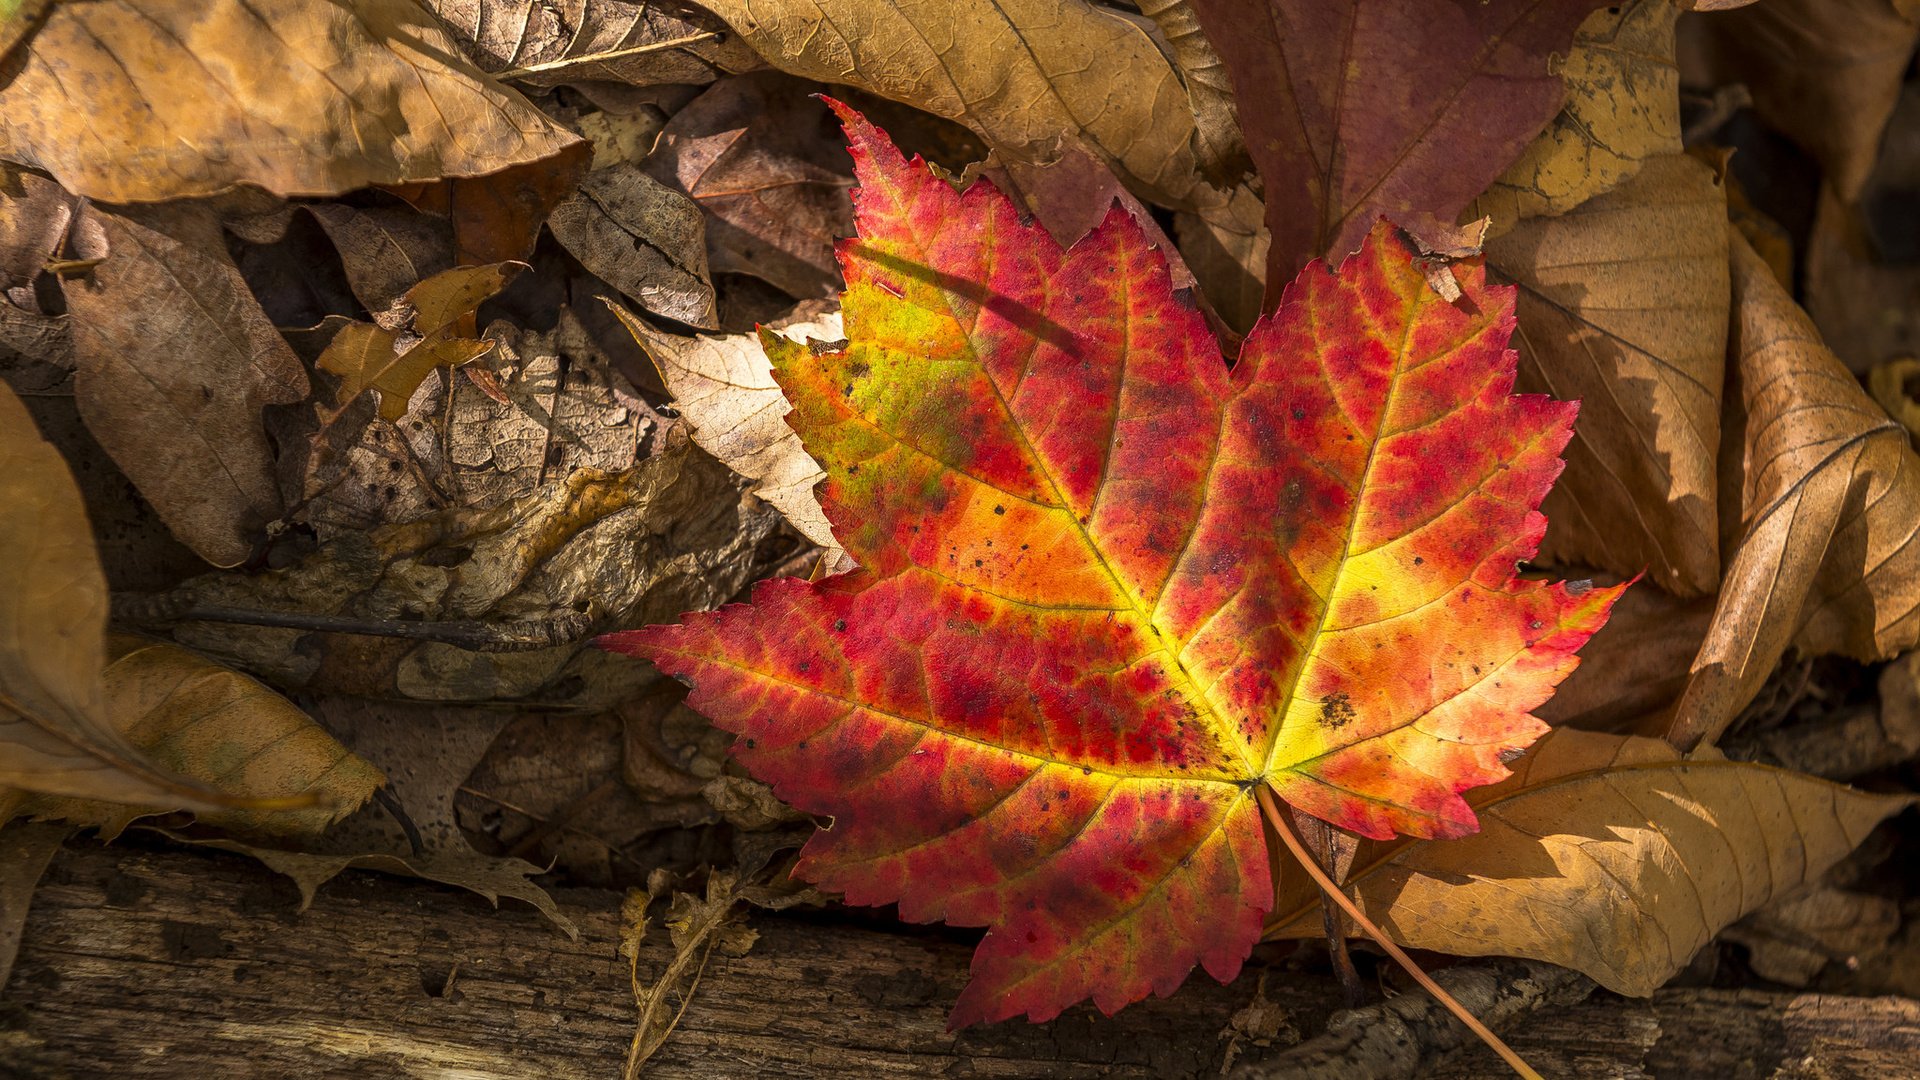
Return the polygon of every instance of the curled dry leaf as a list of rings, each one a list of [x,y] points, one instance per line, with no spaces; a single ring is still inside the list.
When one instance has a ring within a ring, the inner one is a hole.
[[[687,337],[662,333],[616,305],[610,305],[655,365],[677,409],[690,425],[694,442],[732,470],[755,482],[753,493],[780,511],[805,538],[827,550],[829,566],[837,560],[840,549],[813,489],[825,475],[803,446],[800,437],[784,420],[790,410],[774,375],[773,365],[756,334]],[[781,335],[798,344],[839,342],[844,339],[839,312],[803,306],[775,326]]]
[[[466,364],[491,350],[493,342],[475,337],[474,310],[526,267],[520,263],[498,263],[482,266],[462,266],[418,282],[370,323],[352,323],[341,327],[317,361],[317,367],[341,377],[338,399],[344,405],[371,389],[378,392],[380,418],[391,422],[405,415],[409,401],[431,371]]]
[[[1693,24],[1704,65],[1699,75],[1711,84],[1744,83],[1762,120],[1795,140],[1820,162],[1828,184],[1847,202],[1859,195],[1874,165],[1883,132],[1899,98],[1904,77],[1920,34],[1920,7],[1897,0],[1768,0],[1740,10],[1700,19]]]
[[[314,804],[302,809],[259,811],[241,808],[197,812],[197,823],[234,832],[275,835],[316,835],[366,802],[385,779],[380,771],[350,752],[297,707],[261,683],[173,645],[116,638],[113,648],[124,651],[103,673],[108,711],[119,731],[155,765],[234,796],[259,799],[310,795]],[[172,810],[173,805],[137,806],[0,792],[0,823],[16,814],[94,826],[109,840],[138,818]]]
[[[675,957],[651,984],[643,984],[638,967],[639,946],[648,928],[647,908],[668,891],[668,874],[658,870],[649,878],[647,891],[631,890],[622,906],[621,955],[628,960],[630,978],[639,1020],[622,1075],[629,1080],[642,1076],[642,1067],[665,1042],[697,989],[702,974],[714,951],[731,958],[745,957],[757,940],[757,932],[745,924],[740,883],[735,872],[716,870],[709,875],[705,897],[674,890],[666,918]]]
[[[106,661],[107,590],[77,487],[57,452],[41,436],[14,391],[0,382],[0,505],[8,509],[0,518],[0,748],[0,785],[43,794],[208,811],[249,802],[199,783],[165,774],[149,763],[113,721],[101,673]]]
[[[1527,217],[1563,213],[1631,178],[1648,159],[1683,150],[1679,108],[1679,71],[1675,57],[1676,6],[1669,0],[1629,0],[1592,12],[1576,32],[1569,54],[1555,66],[1566,87],[1566,102],[1561,111],[1520,157],[1466,212],[1465,217],[1492,216],[1496,233]]]
[[[1682,748],[1713,741],[1754,695],[1790,643],[1808,654],[1841,653],[1864,661],[1896,655],[1920,642],[1920,538],[1911,525],[1920,514],[1920,464],[1904,428],[1887,417],[1824,345],[1809,321],[1742,237],[1731,242],[1734,319],[1729,351],[1735,365],[1723,428],[1729,451],[1722,459],[1739,466],[1723,479],[1723,519],[1738,530],[1710,630],[1694,660],[1692,677],[1667,726],[1667,735]]]
[[[1577,970],[1617,993],[1647,996],[1682,968],[1713,936],[1746,914],[1819,878],[1882,820],[1912,803],[1911,797],[1875,795],[1783,770],[1708,756],[1684,757],[1661,740],[1559,729],[1542,738],[1507,780],[1469,795],[1483,824],[1479,833],[1445,843],[1407,839],[1363,843],[1345,885],[1363,911],[1402,946],[1467,956],[1506,955],[1542,960]],[[1303,871],[1283,863],[1269,937],[1318,937],[1322,932],[1320,896]]]
[[[547,223],[557,240],[591,272],[613,286],[646,311],[698,328],[713,329],[719,325],[708,265],[702,212],[686,196],[655,180],[636,165],[624,162],[588,172],[576,193],[555,207]]]
[[[1264,182],[1267,222],[1272,234],[1266,282],[1270,302],[1310,259],[1353,251],[1383,213],[1419,231],[1423,223],[1449,225],[1511,164],[1560,109],[1565,88],[1547,65],[1550,54],[1566,52],[1577,26],[1604,0],[1486,0],[1466,5],[1453,0],[1193,0],[1194,9],[1226,66],[1239,99],[1262,104],[1241,114],[1248,148]]]
[[[215,566],[236,566],[250,555],[263,527],[283,512],[261,413],[266,405],[301,401],[310,390],[305,369],[257,303],[230,257],[216,217],[203,206],[84,208],[75,230],[93,233],[104,246],[104,258],[87,277],[65,283],[78,370],[74,395],[89,429],[177,537]]]
[[[247,183],[284,196],[331,196],[361,187],[475,177],[550,159],[583,144],[467,61],[447,28],[411,0],[216,0],[198,5],[156,0],[101,0],[57,5],[14,63],[20,68],[0,91],[0,155],[43,168],[71,192],[110,203],[144,202],[219,193]]]
[[[480,68],[504,78],[535,85],[604,81],[636,85],[710,83],[721,73],[745,71],[761,65],[758,57],[717,19],[695,5],[661,0],[425,0],[423,4],[453,30]]]
[[[1830,963],[1838,962],[1850,969],[1885,950],[1902,923],[1899,904],[1885,897],[1841,889],[1818,883],[1778,899],[1726,930],[1722,937],[1747,949],[1750,967],[1763,978],[1790,986],[1806,986]]]
[[[1716,481],[1729,304],[1725,194],[1711,167],[1682,153],[1650,159],[1635,177],[1559,216],[1529,218],[1487,245],[1488,266],[1519,284],[1521,388],[1582,401],[1581,418],[1567,453],[1567,471],[1543,507],[1551,523],[1542,551],[1546,558],[1632,575],[1646,569],[1661,586],[1684,597],[1712,593],[1719,581]]]
[[[644,167],[650,175],[693,198],[707,212],[706,241],[711,271],[753,274],[795,297],[826,297],[838,289],[841,280],[833,254],[835,240],[852,233],[852,210],[847,191],[852,181],[846,158],[838,147],[830,113],[806,96],[807,84],[780,73],[758,73],[721,80],[669,119]]]
[[[1363,835],[1461,836],[1476,826],[1459,792],[1506,776],[1505,758],[1545,729],[1529,712],[1550,695],[1621,589],[1516,579],[1546,526],[1535,507],[1558,472],[1575,407],[1512,391],[1512,295],[1469,262],[1453,268],[1465,298],[1449,305],[1429,289],[1415,250],[1384,222],[1338,270],[1310,266],[1228,369],[1200,314],[1176,300],[1165,261],[1121,209],[1069,250],[985,184],[958,193],[842,105],[861,186],[855,196],[859,242],[843,245],[845,344],[814,348],[762,333],[804,445],[826,471],[821,504],[860,571],[820,579],[761,582],[752,601],[604,640],[694,684],[687,703],[741,736],[735,756],[797,808],[835,819],[807,843],[798,873],[861,904],[899,903],[903,918],[990,926],[951,1021],[1046,1020],[1087,997],[1107,1011],[1178,986],[1197,965],[1226,980],[1242,966],[1272,895],[1256,790],[1270,789],[1304,812]]]
[[[1201,178],[1195,120],[1181,76],[1146,26],[1118,12],[1080,0],[957,0],[943,4],[905,5],[885,0],[713,0],[706,5],[774,65],[796,75],[822,82],[851,85],[967,125],[1007,159],[1041,163],[1054,159],[1060,136],[1073,134],[1110,160],[1135,192],[1170,206],[1193,208],[1217,199]]]
[[[1252,167],[1241,132],[1230,79],[1221,60],[1206,37],[1188,0],[1143,0],[1136,6],[1152,21],[1165,41],[1184,83],[1196,125],[1194,140],[1203,178],[1216,187],[1225,188],[1238,183]]]

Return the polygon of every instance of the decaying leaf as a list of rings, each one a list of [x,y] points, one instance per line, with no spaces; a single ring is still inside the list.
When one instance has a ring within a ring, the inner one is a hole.
[[[1818,879],[1880,821],[1912,803],[1910,797],[1874,795],[1782,770],[1704,755],[1686,759],[1661,740],[1559,729],[1542,738],[1509,779],[1469,795],[1483,823],[1479,833],[1446,843],[1410,839],[1362,844],[1346,886],[1363,911],[1401,945],[1452,954],[1522,956],[1570,967],[1623,994],[1647,996],[1677,972],[1719,931],[1771,900]],[[1283,867],[1269,936],[1316,937],[1322,933],[1319,893],[1301,871]]]
[[[185,5],[165,0],[98,0],[54,7],[0,94],[0,155],[45,169],[69,191],[108,203],[131,203],[216,194],[247,183],[280,195],[327,196],[362,187],[480,176],[553,158],[580,146],[579,140],[470,64],[444,25],[410,0],[221,0]]]
[[[1686,597],[1711,593],[1719,584],[1716,481],[1728,319],[1727,220],[1724,192],[1710,167],[1683,153],[1649,159],[1635,177],[1559,216],[1530,218],[1486,245],[1488,266],[1519,285],[1521,389],[1582,401],[1581,421],[1567,452],[1567,471],[1543,506],[1551,523],[1542,550],[1546,558],[1632,575],[1644,569],[1664,588]]]
[[[758,73],[721,80],[669,119],[643,166],[651,176],[693,198],[707,212],[706,241],[711,271],[751,274],[798,298],[830,296],[841,285],[833,254],[834,242],[852,232],[852,212],[847,190],[852,183],[845,158],[836,145],[830,114],[806,96],[807,84],[780,73]]]
[[[776,514],[744,499],[732,474],[692,446],[660,452],[618,473],[582,468],[497,504],[444,509],[408,521],[337,532],[310,555],[283,569],[250,575],[215,573],[183,583],[152,605],[174,639],[280,686],[420,701],[499,702],[535,697],[550,704],[603,709],[651,684],[657,677],[586,645],[585,637],[600,628],[670,618],[679,611],[724,603],[753,578],[758,547],[778,527]],[[223,613],[219,621],[195,619],[195,611]],[[314,619],[345,619],[346,626],[313,624]]]
[[[1896,655],[1920,642],[1920,542],[1910,525],[1920,513],[1920,465],[1904,428],[1887,417],[1821,342],[1811,323],[1743,239],[1732,237],[1733,322],[1729,352],[1734,364],[1723,427],[1730,452],[1722,457],[1739,467],[1723,490],[1739,502],[1721,509],[1738,528],[1711,628],[1694,661],[1692,677],[1670,720],[1668,736],[1684,747],[1713,741],[1757,691],[1790,643],[1809,654],[1840,653],[1864,660]]]
[[[273,835],[316,835],[360,807],[385,780],[379,771],[351,753],[303,712],[261,683],[173,645],[117,637],[112,644],[118,656],[103,671],[107,710],[120,733],[158,767],[237,797],[257,799],[313,796],[306,808],[261,812],[240,807],[196,813],[197,823],[233,832]],[[17,815],[96,827],[110,840],[135,819],[174,810],[172,804],[138,806],[0,791],[0,822]]]
[[[631,889],[622,906],[621,954],[626,958],[639,1019],[622,1074],[628,1080],[641,1076],[643,1066],[667,1039],[690,1002],[713,952],[735,959],[746,955],[757,940],[757,932],[745,925],[738,879],[732,871],[715,870],[708,878],[705,898],[674,890],[665,923],[670,933],[675,957],[651,984],[643,984],[639,968],[639,945],[648,927],[647,909],[655,899],[668,893],[669,875],[655,870],[645,891]]]
[[[759,57],[710,14],[693,5],[663,0],[424,0],[424,5],[457,33],[478,66],[491,73],[534,85],[605,81],[636,85],[710,83],[719,73],[745,71],[760,65]]]
[[[236,566],[250,555],[263,527],[283,511],[261,415],[265,405],[301,401],[309,391],[307,372],[260,308],[228,254],[217,220],[203,207],[84,208],[75,229],[98,232],[106,255],[87,277],[65,283],[78,370],[74,392],[86,425],[178,538],[215,566]]]
[[[1672,0],[1631,0],[1594,11],[1579,27],[1565,60],[1551,64],[1566,85],[1566,102],[1561,111],[1520,157],[1465,213],[1465,218],[1492,216],[1496,235],[1523,218],[1564,213],[1632,178],[1649,159],[1682,151],[1678,66],[1675,60],[1675,24],[1678,12]]]
[[[797,872],[859,904],[899,903],[903,918],[990,926],[952,1020],[1047,1019],[1086,997],[1106,1011],[1178,986],[1197,963],[1224,980],[1240,970],[1272,894],[1255,790],[1265,784],[1299,809],[1368,837],[1467,835],[1476,823],[1460,792],[1507,776],[1503,758],[1545,730],[1529,713],[1567,672],[1621,590],[1516,579],[1546,526],[1535,507],[1558,473],[1575,406],[1512,393],[1512,289],[1489,286],[1479,265],[1453,267],[1464,299],[1451,305],[1429,289],[1418,251],[1384,222],[1338,271],[1312,266],[1248,338],[1231,372],[1198,312],[1175,301],[1165,262],[1121,209],[1069,251],[984,184],[959,194],[843,105],[858,177],[857,241],[843,246],[845,346],[826,350],[762,334],[805,447],[826,471],[821,505],[860,571],[813,582],[783,578],[756,586],[752,603],[603,639],[694,683],[688,703],[741,737],[736,756],[796,808],[834,818],[807,846]]]
[[[1192,0],[1201,23],[1224,61],[1239,99],[1262,104],[1241,114],[1247,144],[1264,182],[1267,222],[1272,234],[1266,282],[1270,302],[1310,259],[1352,252],[1382,213],[1417,229],[1428,222],[1448,225],[1513,162],[1560,109],[1565,88],[1547,64],[1550,54],[1566,52],[1575,30],[1602,0],[1309,0]]]
[[[67,827],[47,824],[16,823],[11,825],[0,825],[0,991],[5,988],[16,958],[32,897],[45,870],[70,832]]]
[[[1894,419],[1902,424],[1914,438],[1920,438],[1920,360],[1913,357],[1901,357],[1876,365],[1869,373],[1868,385],[1873,398]]]
[[[492,342],[476,337],[473,311],[524,268],[524,264],[498,263],[451,269],[419,282],[377,316],[375,323],[351,323],[341,328],[317,361],[317,367],[341,377],[339,400],[344,405],[369,390],[378,391],[380,417],[389,422],[405,415],[409,401],[429,373],[438,368],[454,368],[480,357],[492,348]]]
[[[1240,181],[1252,167],[1240,129],[1230,79],[1223,64],[1206,37],[1188,0],[1143,0],[1137,5],[1141,13],[1154,21],[1173,58],[1187,91],[1190,109],[1196,121],[1195,142],[1202,174],[1215,187],[1225,188]]]
[[[1052,159],[1061,134],[1074,135],[1112,161],[1133,191],[1171,206],[1191,208],[1215,199],[1201,178],[1194,117],[1182,78],[1146,26],[1112,9],[1078,0],[957,0],[936,4],[898,4],[887,0],[714,0],[705,4],[775,66],[810,80],[850,85],[965,124],[1007,158],[1042,163]]]
[[[689,423],[695,443],[738,474],[756,482],[752,492],[778,510],[804,537],[828,551],[829,566],[840,549],[813,489],[825,475],[803,447],[799,436],[785,421],[789,408],[774,375],[774,367],[756,334],[687,337],[663,333],[616,306],[612,308],[654,362],[676,408]],[[838,310],[817,311],[804,305],[776,327],[781,334],[796,343],[832,343],[844,340]]]
[[[76,485],[58,453],[43,440],[14,391],[0,382],[0,505],[8,509],[0,518],[0,748],[0,785],[38,793],[184,809],[215,810],[248,802],[191,780],[167,775],[149,763],[114,723],[101,673],[106,661],[107,588]]]
[[[658,182],[634,164],[620,163],[589,172],[574,195],[555,207],[547,223],[556,237],[588,270],[615,287],[644,310],[698,328],[712,329],[718,326],[714,292],[710,283],[702,213],[686,196]]]
[[[519,858],[487,856],[473,849],[455,823],[454,794],[511,715],[498,710],[447,710],[428,706],[328,697],[315,710],[321,721],[356,753],[384,771],[390,780],[393,799],[370,804],[320,835],[289,842],[246,841],[167,830],[174,839],[249,855],[292,879],[301,892],[304,910],[320,886],[347,869],[365,869],[426,879],[471,890],[497,905],[502,895],[531,904],[571,937],[578,931],[542,887],[529,880],[542,869]]]
[[[0,290],[13,305],[27,311],[40,312],[40,305],[31,288],[36,278],[45,272],[47,264],[65,245],[77,211],[77,200],[51,180],[36,173],[0,164]]]
[[[1748,949],[1748,960],[1756,975],[1789,986],[1805,986],[1829,964],[1837,962],[1849,968],[1885,950],[1901,923],[1900,905],[1885,897],[1818,884],[1783,897],[1728,928],[1722,937]]]
[[[1657,715],[1679,698],[1689,679],[1692,658],[1704,639],[1714,611],[1713,597],[1683,599],[1661,589],[1635,588],[1624,594],[1610,615],[1607,632],[1596,636],[1581,652],[1582,664],[1535,713],[1554,727],[1571,726],[1593,730],[1628,731],[1647,717]]]
[[[1264,220],[1264,205],[1260,197],[1243,185],[1231,192],[1225,205],[1203,214],[1182,211],[1175,216],[1175,232],[1184,259],[1214,309],[1235,334],[1245,334],[1262,312],[1271,237]]]
[[[1717,14],[1694,25],[1706,69],[1698,74],[1716,84],[1744,83],[1758,113],[1771,126],[1793,138],[1820,162],[1827,182],[1847,202],[1859,195],[1873,166],[1883,132],[1901,94],[1902,82],[1920,35],[1920,9],[1899,0],[1767,0],[1739,10]]]
[[[371,312],[383,311],[422,281],[453,268],[454,244],[450,227],[444,220],[400,206],[363,208],[337,203],[314,203],[300,207],[320,224],[337,249],[355,297]]]

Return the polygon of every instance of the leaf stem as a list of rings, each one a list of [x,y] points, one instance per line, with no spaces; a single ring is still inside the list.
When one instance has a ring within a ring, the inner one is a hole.
[[[1506,1062],[1517,1075],[1528,1080],[1543,1079],[1503,1041],[1431,978],[1396,944],[1331,880],[1281,811],[1270,788],[1262,784],[1256,794],[1265,815],[1293,856],[1326,895],[1337,903],[1355,923],[1413,977],[1415,981]]]
[[[630,47],[580,55],[521,67],[510,68],[494,73],[494,77],[503,81],[521,79],[531,75],[546,73],[570,67],[619,59],[682,47],[721,38],[720,32],[706,31],[677,38]]]

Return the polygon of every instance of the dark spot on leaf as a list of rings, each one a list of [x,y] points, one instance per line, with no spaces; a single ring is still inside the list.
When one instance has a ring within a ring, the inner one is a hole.
[[[1005,515],[1005,506],[996,504],[992,511],[997,515]]]
[[[1591,579],[1581,579],[1565,582],[1564,591],[1570,596],[1580,596],[1592,590],[1593,586]]]
[[[833,625],[833,629],[836,631],[845,631],[847,624],[844,619],[836,619]]]
[[[1336,692],[1322,701],[1322,720],[1329,726],[1336,729],[1344,726],[1355,718],[1356,714],[1349,695],[1344,692]]]

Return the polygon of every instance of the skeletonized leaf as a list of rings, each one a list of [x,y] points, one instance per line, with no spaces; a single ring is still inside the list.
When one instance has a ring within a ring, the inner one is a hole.
[[[899,4],[888,0],[712,0],[705,4],[773,64],[790,73],[823,82],[850,85],[968,125],[1001,154],[1038,164],[1052,159],[1057,138],[1071,133],[1109,158],[1135,191],[1169,205],[1190,207],[1212,197],[1199,175],[1195,120],[1181,76],[1145,26],[1116,11],[1079,0],[950,0],[940,3]]]
[[[1463,301],[1449,304],[1430,289],[1416,249],[1384,222],[1339,270],[1312,266],[1248,338],[1230,371],[1198,311],[1177,301],[1165,261],[1122,209],[1068,250],[986,184],[958,193],[843,105],[856,166],[858,240],[843,246],[845,347],[820,349],[761,334],[805,447],[826,472],[821,505],[860,570],[818,581],[764,581],[745,604],[603,639],[695,684],[687,703],[741,736],[737,756],[795,807],[835,819],[809,842],[797,872],[861,904],[899,903],[904,918],[990,926],[952,1020],[958,1025],[1025,1014],[1042,1021],[1088,996],[1105,1011],[1178,986],[1196,965],[1230,979],[1247,956],[1272,893],[1255,790],[1265,783],[1299,809],[1366,836],[1461,836],[1477,826],[1460,792],[1505,777],[1504,757],[1545,730],[1529,711],[1549,696],[1621,591],[1517,579],[1546,526],[1536,508],[1559,469],[1575,406],[1512,393],[1512,294],[1470,261],[1453,267]]]
[[[1727,221],[1725,193],[1710,167],[1683,153],[1650,159],[1636,177],[1560,216],[1531,218],[1486,245],[1488,266],[1519,285],[1521,387],[1583,402],[1581,421],[1567,452],[1568,469],[1544,506],[1552,526],[1541,548],[1546,557],[1631,575],[1646,569],[1662,587],[1685,597],[1711,593],[1719,584],[1716,481],[1728,319]]]
[[[1912,525],[1920,515],[1920,465],[1906,431],[1869,398],[1846,368],[1824,347],[1811,323],[1744,239],[1735,234],[1730,245],[1734,319],[1729,351],[1735,366],[1724,426],[1730,461],[1740,467],[1728,493],[1738,493],[1741,536],[1728,561],[1716,613],[1668,732],[1679,745],[1713,740],[1753,696],[1790,643],[1811,654],[1840,653],[1864,660],[1892,656],[1920,642],[1920,537]]]
[[[1230,73],[1239,101],[1261,103],[1241,114],[1247,145],[1264,181],[1267,222],[1272,234],[1266,285],[1270,302],[1310,259],[1353,251],[1380,214],[1390,215],[1417,229],[1429,221],[1447,226],[1514,161],[1561,107],[1564,87],[1547,65],[1550,54],[1566,52],[1576,28],[1603,0],[1193,0],[1193,6]]]
[[[74,394],[87,427],[178,538],[215,566],[235,566],[249,557],[262,527],[284,510],[261,417],[263,406],[301,401],[309,391],[307,372],[258,304],[230,258],[217,219],[202,207],[134,207],[111,211],[92,204],[83,209],[75,229],[96,230],[105,238],[105,258],[87,277],[65,283],[78,368]]]
[[[727,32],[723,23],[697,6],[668,0],[424,0],[424,4],[468,44],[477,63],[488,72],[516,71],[515,80],[541,86],[583,81],[605,81],[635,85],[710,83],[719,73],[749,70],[760,65],[758,55]]]
[[[131,647],[103,671],[107,709],[119,731],[155,765],[240,798],[315,797],[311,807],[274,811],[235,809],[203,811],[195,816],[199,823],[242,832],[277,834],[317,834],[364,803],[385,780],[380,772],[345,748],[303,712],[262,683],[173,645],[132,641],[115,643]],[[143,807],[34,796],[13,805],[0,793],[0,822],[17,813],[99,827],[109,839],[138,817],[173,810],[172,804]]]
[[[191,781],[165,775],[150,765],[111,721],[101,674],[106,658],[107,585],[97,557],[77,486],[57,452],[41,438],[33,421],[11,388],[0,382],[0,505],[7,509],[0,517],[0,785],[47,794],[200,810],[214,809],[240,801]]]
[[[217,0],[189,5],[163,0],[98,0],[55,6],[40,31],[22,47],[26,59],[0,92],[0,154],[43,168],[70,191],[105,202],[129,203],[214,194],[248,183],[285,196],[331,196],[361,187],[480,176],[554,157],[580,141],[472,65],[443,25],[411,0]]]
[[[732,470],[756,482],[754,493],[779,511],[808,539],[829,551],[829,566],[839,545],[813,491],[824,475],[785,420],[789,409],[759,337],[755,334],[682,336],[660,332],[617,305],[609,305],[655,365],[678,410],[690,424],[695,443]],[[843,338],[839,312],[830,311],[779,326],[779,332],[794,342],[837,342]]]
[[[1466,213],[1466,217],[1492,216],[1496,235],[1521,218],[1564,213],[1630,179],[1648,159],[1682,151],[1679,105],[1679,70],[1674,56],[1677,10],[1671,0],[1630,0],[1592,13],[1578,29],[1568,56],[1556,68],[1566,86],[1566,104],[1546,129]]]
[[[1346,884],[1362,910],[1401,945],[1457,955],[1517,955],[1570,967],[1623,995],[1651,995],[1719,931],[1771,900],[1813,881],[1858,844],[1877,823],[1914,802],[1910,797],[1871,794],[1784,770],[1712,757],[1684,758],[1661,740],[1560,729],[1543,738],[1506,781],[1470,796],[1482,820],[1481,832],[1446,843],[1413,840],[1362,844]],[[1319,895],[1302,870],[1285,868],[1269,936],[1316,937],[1323,933]]]

